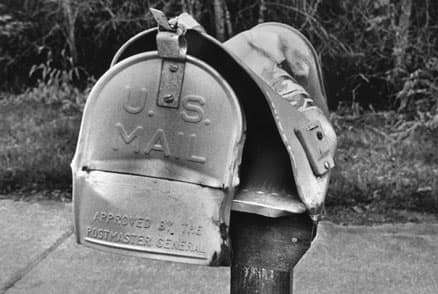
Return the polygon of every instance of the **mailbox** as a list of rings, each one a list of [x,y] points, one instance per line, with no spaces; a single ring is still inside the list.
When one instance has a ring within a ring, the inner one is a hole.
[[[287,26],[274,23],[263,24],[236,36],[223,44],[206,34],[186,13],[169,22],[160,11],[152,10],[159,27],[139,33],[126,42],[115,55],[109,69],[96,83],[87,101],[75,156],[72,163],[75,227],[78,242],[99,249],[151,258],[207,265],[229,265],[230,251],[229,229],[231,208],[235,212],[279,218],[295,214],[306,214],[316,223],[321,216],[336,147],[336,137],[327,116],[327,105],[319,62],[312,46],[299,32]]]
[[[259,25],[247,31],[240,33],[224,43],[224,47],[242,64],[246,66],[261,89],[271,112],[270,116],[275,120],[275,129],[253,127],[254,120],[247,116],[248,124],[247,142],[242,167],[242,183],[234,201],[234,209],[238,211],[261,214],[270,217],[276,217],[308,211],[312,219],[316,222],[321,218],[331,170],[334,166],[334,154],[336,147],[336,135],[328,117],[328,108],[323,79],[318,57],[312,45],[299,31],[285,24],[267,22]],[[275,141],[276,133],[280,136],[282,142]],[[266,130],[266,134],[260,135],[260,129]],[[264,116],[265,121],[270,119]],[[256,134],[252,133],[256,128]]]
[[[238,170],[244,142],[245,122],[237,96],[229,84],[214,68],[198,58],[187,54],[187,42],[183,32],[176,28],[165,27],[157,31],[154,42],[158,50],[133,55],[114,65],[99,79],[89,95],[83,116],[77,149],[72,164],[75,226],[77,241],[86,245],[115,252],[158,259],[209,265],[220,265],[228,255],[228,224],[234,188],[238,183]]]

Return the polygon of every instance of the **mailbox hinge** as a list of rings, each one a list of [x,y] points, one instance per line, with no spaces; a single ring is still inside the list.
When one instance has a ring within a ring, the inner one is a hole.
[[[172,108],[179,108],[182,87],[184,76],[187,47],[187,43],[185,37],[186,28],[176,21],[169,21],[162,11],[151,9],[153,15],[158,24],[158,32],[156,38],[158,55],[162,58],[162,63],[157,101],[157,105],[161,107]]]

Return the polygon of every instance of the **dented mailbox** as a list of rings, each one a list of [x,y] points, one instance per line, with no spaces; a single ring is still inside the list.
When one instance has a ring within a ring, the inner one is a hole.
[[[237,97],[226,81],[210,66],[197,58],[187,55],[184,33],[176,27],[171,29],[160,28],[156,36],[158,50],[134,55],[113,66],[100,78],[90,94],[84,112],[77,149],[72,163],[75,224],[77,241],[89,246],[121,253],[158,259],[200,264],[221,264],[228,253],[228,223],[234,185],[238,183],[237,175],[244,139],[244,121]]]
[[[77,241],[86,245],[110,251],[144,257],[207,265],[229,265],[230,252],[229,227],[230,210],[272,218],[303,214],[317,223],[322,214],[336,147],[336,135],[327,117],[328,109],[318,58],[311,44],[295,29],[276,23],[262,24],[236,36],[223,44],[206,34],[189,15],[183,14],[170,22],[160,11],[151,10],[160,26],[138,34],[125,43],[115,55],[110,68],[95,85],[87,101],[76,151],[72,164],[75,225]]]

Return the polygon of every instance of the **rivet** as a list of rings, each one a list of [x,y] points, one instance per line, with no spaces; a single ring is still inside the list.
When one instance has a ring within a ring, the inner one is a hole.
[[[292,243],[296,244],[297,242],[298,244],[298,238],[294,237],[291,239]]]
[[[178,66],[173,64],[172,63],[169,67],[169,70],[172,72],[176,72],[178,70]]]
[[[170,103],[174,101],[174,98],[172,94],[168,94],[164,96],[163,99],[166,103]]]
[[[322,140],[323,138],[323,133],[319,131],[316,133],[318,140]]]

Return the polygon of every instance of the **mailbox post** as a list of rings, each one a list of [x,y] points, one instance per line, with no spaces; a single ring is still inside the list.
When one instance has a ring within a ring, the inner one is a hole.
[[[293,268],[310,246],[315,233],[315,226],[307,214],[297,214],[276,218],[271,218],[260,215],[240,212],[233,212],[231,218],[231,236],[233,252],[231,271],[231,294],[248,294],[252,293],[269,294],[292,294]]]

